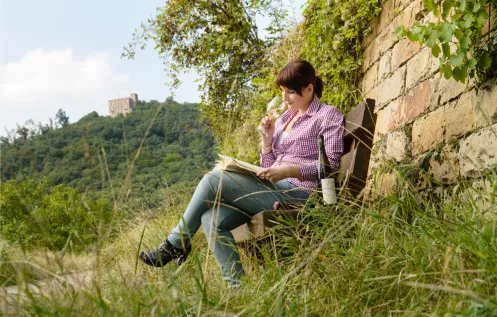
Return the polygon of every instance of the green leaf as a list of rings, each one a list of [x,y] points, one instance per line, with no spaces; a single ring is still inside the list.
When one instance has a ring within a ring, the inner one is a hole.
[[[408,39],[413,42],[419,40],[419,36],[421,32],[421,27],[414,27],[409,31],[408,31],[406,35],[407,35]]]
[[[469,59],[468,58],[467,65],[470,70],[471,69],[475,69],[477,64],[477,60],[473,58]]]
[[[438,38],[438,32],[434,30],[431,31],[433,32],[429,33],[428,37],[425,42],[428,47],[433,48],[436,44],[436,42]]]
[[[454,34],[459,41],[464,35],[464,33],[463,32],[459,30],[455,30],[454,33]]]
[[[450,47],[448,43],[442,43],[442,51],[445,58],[448,58],[450,55]]]
[[[463,66],[461,67],[454,67],[452,74],[455,80],[460,82],[464,84],[467,72],[467,66]]]
[[[445,21],[446,20],[449,14],[453,4],[452,0],[445,0],[442,6],[442,17]]]
[[[430,11],[432,11],[435,16],[438,16],[438,7],[434,0],[423,0],[423,4],[425,8],[426,8]]]
[[[440,45],[435,44],[432,48],[432,55],[437,58],[438,58],[441,51],[441,50],[439,46]]]
[[[473,8],[473,12],[477,12],[481,7],[481,5],[477,0],[474,4]]]
[[[463,15],[463,13],[456,13],[452,15],[451,18],[452,21],[456,21],[460,19]]]
[[[406,30],[405,26],[399,26],[401,27],[396,27],[396,31],[397,39],[400,40],[406,35]]]
[[[451,78],[452,74],[452,69],[450,65],[447,64],[440,67],[440,71],[444,76],[445,79],[447,79]]]
[[[464,29],[468,29],[474,21],[474,17],[472,13],[472,12],[467,11],[469,12],[466,12],[461,22],[460,20],[458,24],[459,24],[460,28]]]
[[[460,40],[460,47],[466,50],[468,50],[470,45],[471,45],[472,41],[471,41],[470,37],[466,36],[463,36]]]
[[[475,16],[476,22],[481,26],[486,22],[488,18],[488,14],[485,8],[481,8],[476,12]]]
[[[438,39],[442,42],[450,42],[452,39],[453,29],[452,31],[452,26],[448,23],[443,22],[442,24],[441,22],[441,29],[439,33],[438,34]]]
[[[461,66],[463,63],[464,54],[461,52],[455,55],[451,55],[449,59],[451,64],[454,66]]]
[[[477,65],[478,67],[483,69],[487,69],[491,66],[492,62],[492,60],[489,53],[488,52],[484,52],[478,60]]]
[[[460,11],[464,12],[466,9],[466,0],[459,0],[459,11]]]

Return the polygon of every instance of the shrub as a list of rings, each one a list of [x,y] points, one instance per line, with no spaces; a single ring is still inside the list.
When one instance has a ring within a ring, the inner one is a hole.
[[[77,190],[60,185],[51,188],[48,178],[38,182],[29,178],[21,182],[9,181],[1,184],[0,219],[1,233],[4,239],[21,247],[25,250],[30,250],[41,247],[56,250],[63,249],[66,245],[75,251],[81,250],[96,241],[103,228],[103,224],[108,223],[112,215],[112,207],[107,200],[102,199],[96,200],[83,199]]]

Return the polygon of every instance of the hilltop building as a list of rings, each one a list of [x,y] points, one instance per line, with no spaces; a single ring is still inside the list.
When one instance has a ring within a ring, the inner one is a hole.
[[[138,95],[135,93],[131,93],[129,98],[122,98],[111,100],[108,101],[109,105],[109,115],[112,117],[116,117],[119,113],[126,117],[126,114],[131,112],[133,107],[135,106],[138,100]]]

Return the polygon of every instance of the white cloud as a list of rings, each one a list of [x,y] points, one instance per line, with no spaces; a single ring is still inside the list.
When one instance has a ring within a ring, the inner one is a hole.
[[[80,117],[95,110],[101,115],[107,115],[107,100],[127,96],[131,86],[129,76],[117,73],[109,64],[109,52],[94,52],[83,58],[78,58],[74,56],[72,49],[53,50],[36,49],[26,52],[20,61],[0,65],[0,108],[2,115],[0,119],[0,134],[4,134],[3,127],[10,129],[15,128],[16,123],[23,123],[29,119],[46,122],[49,117],[53,117],[59,108],[64,109],[73,122]]]

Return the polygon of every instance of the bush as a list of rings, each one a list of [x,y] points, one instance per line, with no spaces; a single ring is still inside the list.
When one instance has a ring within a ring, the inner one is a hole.
[[[83,249],[95,241],[102,232],[103,224],[108,223],[112,215],[112,205],[105,199],[93,200],[83,199],[77,190],[59,185],[52,188],[47,178],[38,183],[29,178],[21,182],[9,181],[1,184],[0,217],[1,232],[4,239],[21,247],[25,250],[32,250],[40,247],[52,250],[61,250],[67,245],[76,252]]]

